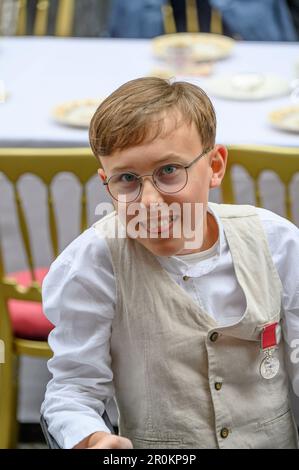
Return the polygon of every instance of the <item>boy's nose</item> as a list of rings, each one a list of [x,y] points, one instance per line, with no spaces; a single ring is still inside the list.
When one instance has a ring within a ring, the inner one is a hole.
[[[151,178],[144,178],[142,187],[141,192],[140,202],[144,204],[145,207],[150,207],[151,204],[158,203],[162,203],[163,199],[162,195],[155,186],[152,181]]]

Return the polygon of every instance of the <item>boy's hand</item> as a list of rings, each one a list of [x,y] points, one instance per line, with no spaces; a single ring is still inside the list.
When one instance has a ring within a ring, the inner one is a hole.
[[[129,439],[119,436],[111,434],[104,432],[95,432],[83,440],[73,448],[76,449],[119,449],[132,449],[133,447],[132,443]]]

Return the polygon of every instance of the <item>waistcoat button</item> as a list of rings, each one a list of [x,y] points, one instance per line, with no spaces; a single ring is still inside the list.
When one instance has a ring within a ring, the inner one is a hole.
[[[227,438],[229,434],[229,430],[228,429],[224,427],[224,428],[221,429],[220,434],[222,438]]]
[[[190,279],[190,277],[186,275],[184,275],[183,278],[184,281],[186,281]]]
[[[216,382],[215,384],[215,388],[218,392],[222,387],[222,383],[220,382]]]
[[[219,336],[220,335],[216,332],[213,332],[210,336],[210,341],[214,342],[217,341],[217,340]]]

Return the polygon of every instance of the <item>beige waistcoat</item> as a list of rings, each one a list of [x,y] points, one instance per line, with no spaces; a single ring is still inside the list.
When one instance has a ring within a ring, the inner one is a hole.
[[[120,416],[119,424],[120,434],[131,439],[135,448],[296,448],[298,444],[296,428],[289,404],[289,387],[285,366],[282,340],[276,353],[280,360],[280,368],[278,374],[270,380],[263,379],[259,372],[260,364],[264,356],[260,349],[260,335],[264,325],[281,320],[281,303],[282,285],[273,263],[264,231],[254,207],[212,204],[213,208],[220,216],[231,253],[237,279],[246,299],[247,307],[241,320],[232,326],[221,327],[179,286],[161,266],[155,256],[137,242],[128,238],[110,238],[109,234],[117,217],[114,211],[95,224],[96,230],[104,231],[111,254],[116,283],[117,299],[116,312],[112,327],[111,346],[112,367],[114,375],[115,393]],[[210,339],[213,332],[220,334],[215,342]],[[223,383],[219,391],[215,386],[216,382]]]

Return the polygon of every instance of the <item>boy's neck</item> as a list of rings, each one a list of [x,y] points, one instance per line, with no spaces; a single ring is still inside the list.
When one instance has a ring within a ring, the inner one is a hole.
[[[219,230],[218,225],[215,218],[211,213],[207,212],[206,211],[206,216],[204,224],[203,235],[203,243],[200,249],[194,250],[184,250],[180,253],[175,256],[177,256],[189,254],[198,252],[202,252],[207,250],[213,246],[215,244],[219,237]]]
[[[213,246],[217,241],[219,237],[219,228],[217,222],[215,218],[211,213],[207,212],[206,223],[206,233],[204,233],[204,241],[202,246],[200,250],[198,251],[203,251],[207,250]]]

